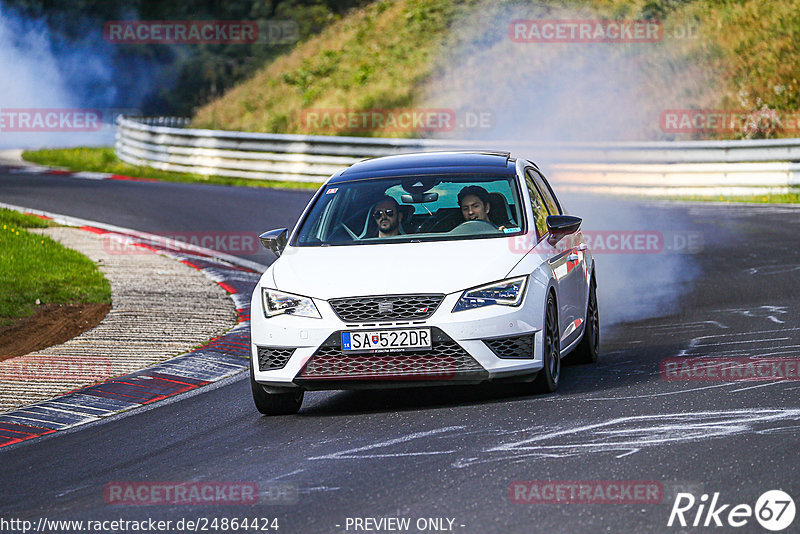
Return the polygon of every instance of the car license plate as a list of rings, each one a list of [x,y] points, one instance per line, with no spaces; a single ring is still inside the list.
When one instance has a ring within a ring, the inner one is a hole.
[[[418,349],[431,349],[431,338],[430,329],[408,329],[403,330],[360,331],[348,332],[342,332],[342,350],[350,352],[399,351]]]

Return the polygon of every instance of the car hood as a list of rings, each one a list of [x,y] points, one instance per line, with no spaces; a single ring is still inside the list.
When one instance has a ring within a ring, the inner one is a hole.
[[[325,247],[287,247],[284,253],[274,264],[272,273],[277,289],[325,300],[338,297],[414,293],[451,293],[504,278],[523,256],[513,252],[511,237],[418,243],[403,243]]]

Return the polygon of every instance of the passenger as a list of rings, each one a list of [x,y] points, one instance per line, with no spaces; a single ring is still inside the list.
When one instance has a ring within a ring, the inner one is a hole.
[[[371,213],[371,217],[375,220],[378,230],[377,237],[388,237],[395,236],[400,234],[400,225],[403,219],[403,215],[400,210],[397,201],[391,197],[386,196],[375,205]]]

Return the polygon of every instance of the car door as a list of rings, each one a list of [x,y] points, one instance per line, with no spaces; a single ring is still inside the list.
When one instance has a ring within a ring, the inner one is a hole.
[[[580,233],[565,236],[556,242],[551,244],[554,250],[549,262],[558,284],[559,307],[559,326],[561,334],[562,347],[566,346],[577,338],[581,326],[585,319],[584,301],[586,293],[584,285],[585,277],[583,257],[583,252],[580,248]],[[535,169],[531,168],[526,171],[526,180],[531,198],[541,205],[543,210],[550,215],[561,215],[562,211],[549,186]]]
[[[571,242],[572,251],[571,256],[572,260],[571,273],[575,275],[572,281],[576,284],[574,305],[578,308],[574,311],[576,319],[566,334],[572,341],[582,330],[582,325],[586,319],[586,307],[588,300],[589,278],[589,266],[587,262],[587,246],[580,230],[569,237]],[[546,203],[558,210],[561,215],[565,213],[548,182],[538,170],[534,175],[534,179],[543,191]]]

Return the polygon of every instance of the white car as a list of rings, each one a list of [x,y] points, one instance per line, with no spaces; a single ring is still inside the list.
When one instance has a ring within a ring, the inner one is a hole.
[[[261,234],[261,242],[280,257],[262,275],[251,299],[251,385],[256,408],[264,414],[295,414],[301,407],[305,390],[366,388],[475,383],[502,380],[523,384],[521,390],[555,391],[559,383],[562,358],[572,352],[574,360],[587,363],[597,360],[599,337],[594,260],[579,231],[581,219],[566,214],[535,164],[500,152],[434,152],[384,157],[363,161],[335,174],[317,191],[290,235],[285,228]]]

